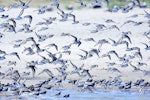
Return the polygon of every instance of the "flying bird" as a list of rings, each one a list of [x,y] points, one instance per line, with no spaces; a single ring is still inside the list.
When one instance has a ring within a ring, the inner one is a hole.
[[[35,78],[36,66],[34,65],[30,65],[26,66],[27,70],[29,67],[32,71],[33,78],[34,76]]]
[[[19,54],[17,52],[13,52],[8,55],[11,55],[15,56],[20,60],[21,60]]]
[[[31,15],[27,15],[25,16],[24,17],[24,18],[28,18],[29,20],[29,24],[31,24],[33,17]]]

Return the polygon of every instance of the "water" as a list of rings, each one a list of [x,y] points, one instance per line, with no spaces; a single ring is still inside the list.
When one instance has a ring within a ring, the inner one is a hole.
[[[53,96],[54,92],[55,93],[54,91],[50,91],[47,93],[43,99],[50,100],[55,100],[59,99],[61,100],[65,100],[63,97],[64,95],[69,93],[70,95],[70,96],[67,100],[150,100],[150,94],[143,94],[135,92],[124,92],[114,91],[110,92],[100,91],[96,91],[92,93],[90,92],[81,92],[73,90],[62,90],[60,97]],[[53,97],[50,97],[51,96]]]
[[[114,91],[110,92],[100,91],[101,90],[97,91],[93,92],[94,93],[88,92],[80,92],[75,90],[50,90],[45,94],[43,94],[38,96],[34,96],[31,94],[24,94],[20,96],[6,97],[0,97],[0,100],[150,100],[150,93],[143,94],[141,93],[126,91],[128,92]],[[62,97],[67,94],[70,94],[70,96],[71,97],[67,98]],[[56,93],[60,92],[61,91],[61,95],[59,96],[55,96]]]

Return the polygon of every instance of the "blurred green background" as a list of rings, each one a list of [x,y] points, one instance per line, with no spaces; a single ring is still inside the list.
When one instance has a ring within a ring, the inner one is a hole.
[[[30,3],[30,7],[36,7],[47,6],[53,3],[51,2],[54,0],[30,0],[33,2]],[[81,5],[80,4],[76,2],[80,0],[60,0],[62,6],[66,8],[69,4],[73,5],[75,8],[79,8],[77,6]],[[110,7],[113,7],[115,5],[121,5],[121,6],[126,4],[128,0],[110,0]],[[0,6],[9,6],[10,4],[17,3],[17,0],[0,0]],[[141,0],[143,3],[143,1],[147,3],[150,8],[150,0]],[[89,3],[95,0],[81,0],[85,2],[83,3]],[[104,2],[105,0],[99,0],[102,1],[105,7],[106,5]],[[21,0],[24,1],[28,1],[26,0]]]

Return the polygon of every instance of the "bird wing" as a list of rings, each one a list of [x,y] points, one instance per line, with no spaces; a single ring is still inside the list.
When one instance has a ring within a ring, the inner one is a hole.
[[[144,43],[140,42],[146,46],[147,49],[148,45],[145,43]]]
[[[86,50],[80,49],[82,51],[86,54],[87,57],[88,53]]]
[[[76,69],[79,68],[77,66],[70,61],[71,65]]]
[[[126,39],[127,38],[128,39],[130,43],[132,43],[130,37],[128,35],[124,35]]]
[[[22,17],[20,16],[24,13],[24,9],[23,6],[18,16],[18,17]]]
[[[110,38],[108,39],[110,40],[114,43],[116,43],[116,41]]]
[[[19,60],[21,60],[18,54],[18,52],[16,55]]]
[[[77,37],[76,37],[72,35],[69,35],[74,38],[74,41],[77,41]]]
[[[31,1],[32,0],[28,0],[25,4],[26,5],[28,5]]]
[[[29,18],[29,24],[31,24],[32,20],[32,16],[31,15],[27,15],[23,17],[25,18]]]

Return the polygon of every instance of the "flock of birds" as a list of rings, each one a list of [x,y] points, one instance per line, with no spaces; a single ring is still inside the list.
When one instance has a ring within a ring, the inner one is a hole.
[[[130,30],[126,31],[123,31],[120,29],[126,25],[130,25],[134,27],[137,27],[143,24],[150,28],[150,13],[145,10],[143,14],[136,14],[129,17],[131,20],[127,20],[119,27],[115,21],[111,19],[105,19],[105,24],[93,23],[87,22],[81,23],[77,16],[73,12],[67,13],[60,7],[60,1],[54,0],[52,6],[56,8],[58,17],[53,17],[45,18],[41,21],[36,21],[36,25],[33,26],[33,19],[39,16],[45,17],[41,14],[52,12],[52,7],[43,6],[34,12],[37,12],[37,16],[33,16],[33,15],[29,13],[25,15],[24,12],[29,8],[29,4],[31,1],[24,2],[20,0],[16,0],[18,4],[14,4],[7,8],[0,7],[0,12],[1,16],[0,19],[1,23],[0,24],[0,69],[6,69],[6,71],[2,70],[0,72],[1,80],[8,79],[13,81],[10,83],[0,83],[0,93],[4,93],[8,92],[10,96],[11,95],[21,95],[24,93],[29,93],[33,95],[39,95],[46,94],[47,90],[61,88],[67,83],[68,86],[75,87],[80,90],[88,90],[92,92],[96,89],[100,88],[109,89],[116,88],[120,90],[128,90],[136,88],[143,92],[148,91],[150,86],[150,82],[143,78],[138,80],[134,82],[131,80],[126,82],[120,78],[123,77],[123,73],[120,69],[130,68],[132,71],[132,73],[142,73],[143,77],[150,75],[150,70],[148,70],[149,62],[144,62],[145,60],[149,61],[150,57],[146,58],[142,55],[144,51],[148,57],[150,47],[149,42],[143,42],[138,43],[143,46],[136,45],[132,38],[134,38],[134,34]],[[94,25],[94,28],[89,31],[89,37],[87,38],[81,37],[77,35],[73,33],[64,32],[56,35],[51,33],[51,25],[55,26],[55,24],[61,23],[61,25],[71,21],[71,26],[76,27],[77,24],[83,27],[89,27]],[[134,8],[138,7],[142,8],[146,6],[139,0],[132,0],[126,5],[121,7],[117,6],[107,11],[116,12],[120,10],[126,13]],[[107,30],[112,31],[114,30],[120,34],[118,40],[116,40],[110,37],[106,38],[102,38],[94,37],[94,35],[98,34]],[[103,71],[108,71],[105,73],[117,73],[117,76],[106,79],[98,79],[92,71],[97,69],[99,75]],[[28,86],[26,84],[30,78],[33,79],[41,75],[46,76],[42,79],[45,81],[39,81],[37,84]],[[12,18],[6,13],[14,9],[16,9],[21,8],[19,15],[15,18]],[[145,41],[150,41],[150,29],[149,31],[143,32],[142,36]],[[92,4],[92,8],[101,8],[102,4],[99,0],[95,0]],[[147,21],[140,21],[140,22],[132,20],[132,19],[140,17],[138,16],[143,16]],[[78,2],[83,9],[88,6],[81,0]],[[6,37],[10,35],[13,37],[9,37],[9,43],[5,43]],[[67,99],[71,94],[67,94],[62,96]],[[61,91],[54,95],[59,96],[61,95]],[[109,5],[109,0],[105,0],[108,7]],[[68,10],[73,10],[73,8],[69,6]],[[17,66],[19,66],[19,68],[24,70],[18,70]],[[59,42],[57,43],[53,43],[54,40]],[[38,31],[36,27],[41,27]],[[13,40],[17,38],[21,38],[22,39]],[[116,49],[114,49],[119,47],[122,49]],[[114,48],[111,50],[107,49],[109,48]],[[25,68],[21,68],[21,66],[25,66]],[[31,75],[31,71],[27,69],[31,69],[32,73]],[[74,79],[70,77],[75,76]],[[22,27],[19,30],[18,27]],[[59,40],[61,37],[61,43]],[[94,65],[92,62],[94,59]],[[101,53],[105,51],[108,52]],[[110,24],[110,26],[106,25]]]

